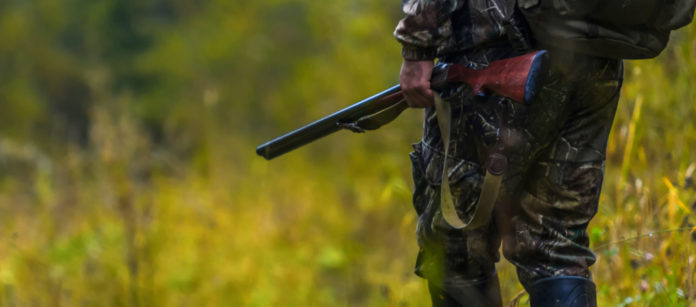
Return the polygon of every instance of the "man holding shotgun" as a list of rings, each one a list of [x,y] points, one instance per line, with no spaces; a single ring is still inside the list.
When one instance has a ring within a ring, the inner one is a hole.
[[[696,0],[401,0],[405,15],[395,30],[396,39],[403,45],[400,84],[256,147],[257,154],[269,160],[342,129],[358,132],[377,129],[392,120],[407,107],[425,108],[423,137],[411,154],[414,183],[413,204],[418,215],[417,236],[420,248],[414,273],[428,280],[433,306],[501,306],[500,289],[495,267],[501,243],[504,257],[516,266],[519,280],[529,294],[531,307],[562,306],[567,307],[596,306],[596,292],[589,268],[597,259],[589,247],[588,224],[597,211],[604,170],[607,142],[619,98],[623,72],[622,59],[645,59],[655,57],[666,47],[671,32],[690,23],[696,10]]]
[[[536,47],[527,25],[513,0],[403,0],[402,6],[405,16],[395,29],[395,37],[402,45],[403,62],[400,74],[401,89],[410,107],[425,108],[423,140],[415,145],[411,155],[415,188],[413,202],[418,218],[417,237],[420,248],[414,273],[428,280],[433,306],[502,306],[495,264],[500,258],[498,250],[502,242],[503,256],[516,266],[519,280],[530,295],[531,306],[596,306],[595,289],[589,268],[597,259],[589,247],[588,224],[597,211],[604,169],[606,144],[616,109],[622,80],[622,61],[553,49],[549,49],[550,63],[537,95],[527,106],[496,95],[476,96],[468,85],[451,85],[437,91],[431,90],[430,79],[435,60],[466,65],[473,68],[485,68],[490,62],[531,52]],[[476,217],[479,206],[492,206],[494,214],[482,221]],[[492,169],[496,169],[503,181],[499,185],[489,184]],[[435,105],[435,101],[447,103],[450,109],[445,116]],[[455,211],[448,212],[447,199],[451,199]]]

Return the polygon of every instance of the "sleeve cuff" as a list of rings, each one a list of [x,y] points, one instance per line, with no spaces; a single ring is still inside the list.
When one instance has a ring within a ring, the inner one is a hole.
[[[404,60],[413,61],[435,60],[437,52],[436,48],[418,48],[403,46],[402,51],[402,56]]]

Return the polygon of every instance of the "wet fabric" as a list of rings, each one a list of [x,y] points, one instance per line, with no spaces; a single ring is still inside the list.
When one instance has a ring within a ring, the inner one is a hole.
[[[452,106],[451,136],[449,158],[444,162],[443,146],[434,109],[426,108],[423,140],[415,145],[412,155],[414,185],[413,204],[418,215],[417,236],[420,249],[416,266],[416,274],[449,288],[456,288],[491,277],[495,271],[495,264],[500,258],[498,251],[502,242],[504,256],[517,267],[519,279],[525,287],[541,278],[563,275],[591,278],[589,268],[597,259],[589,247],[587,225],[596,212],[603,178],[606,145],[617,105],[622,77],[622,61],[580,55],[550,50],[551,67],[535,100],[526,107],[499,96],[475,97],[467,86],[450,87],[439,94]],[[467,220],[472,213],[481,189],[487,154],[490,148],[500,142],[504,146],[508,164],[493,218],[487,226],[469,231],[456,230],[445,222],[440,211],[440,184],[443,164],[447,171],[456,208],[461,218]],[[510,48],[493,48],[478,52],[489,60],[517,55]],[[454,55],[442,59],[452,62],[468,61],[467,57]]]

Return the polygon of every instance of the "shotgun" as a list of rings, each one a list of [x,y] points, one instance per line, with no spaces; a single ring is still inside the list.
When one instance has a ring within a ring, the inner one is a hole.
[[[484,69],[476,70],[463,65],[443,63],[438,63],[433,70],[431,80],[431,87],[435,90],[440,89],[449,84],[467,83],[476,95],[484,95],[492,93],[509,98],[519,103],[530,104],[537,91],[543,74],[546,70],[548,56],[546,51],[541,50],[519,56],[500,60],[493,61]],[[367,130],[374,130],[393,120],[407,107],[399,85],[390,88],[325,117],[260,145],[256,149],[257,154],[269,160],[340,130],[345,129],[355,132],[363,132]]]

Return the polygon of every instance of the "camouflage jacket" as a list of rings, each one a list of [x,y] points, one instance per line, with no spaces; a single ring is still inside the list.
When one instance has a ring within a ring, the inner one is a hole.
[[[515,0],[402,0],[402,8],[406,16],[399,22],[394,34],[396,38],[403,46],[402,53],[405,60],[430,60],[449,53],[464,52],[469,49],[482,46],[495,41],[512,37],[518,38],[523,36],[521,19],[515,12]]]

